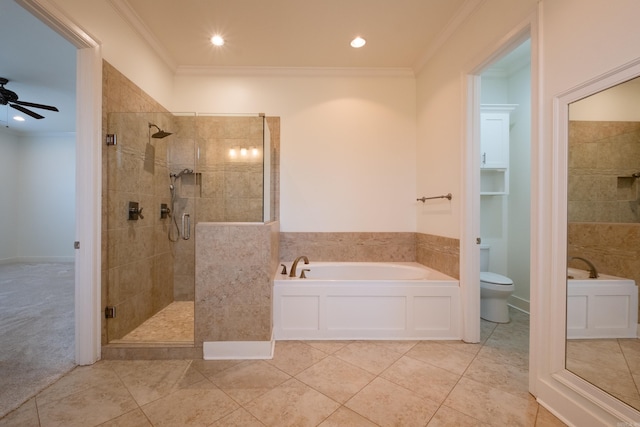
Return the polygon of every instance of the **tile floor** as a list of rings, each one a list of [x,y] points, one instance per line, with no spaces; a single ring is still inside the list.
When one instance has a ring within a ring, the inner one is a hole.
[[[1,420],[1,426],[286,426],[563,426],[561,422],[537,403],[527,391],[528,315],[513,311],[513,321],[507,325],[482,322],[482,344],[443,341],[277,341],[274,358],[270,360],[242,361],[166,360],[101,361],[89,367],[78,367]]]
[[[573,339],[567,341],[567,354],[566,363],[567,369],[636,409],[640,410],[640,339]]]
[[[193,344],[194,340],[194,301],[175,301],[170,304],[161,310],[138,327],[119,340],[112,340],[111,343],[176,343]]]

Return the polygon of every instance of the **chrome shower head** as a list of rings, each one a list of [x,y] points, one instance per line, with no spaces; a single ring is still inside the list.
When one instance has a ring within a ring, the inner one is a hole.
[[[179,178],[183,175],[188,174],[194,174],[193,169],[190,169],[186,168],[181,171],[177,173],[170,173],[170,177],[174,179],[178,179]]]
[[[173,133],[167,132],[166,132],[158,127],[158,126],[152,123],[149,123],[149,128],[150,130],[153,126],[154,127],[159,131],[151,135],[152,138],[161,139],[166,137],[172,134]]]

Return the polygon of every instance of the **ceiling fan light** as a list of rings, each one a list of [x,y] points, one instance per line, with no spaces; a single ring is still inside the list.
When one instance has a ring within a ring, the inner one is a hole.
[[[15,115],[17,116],[13,116],[13,120],[20,122],[24,122],[25,120],[25,118],[21,116]]]

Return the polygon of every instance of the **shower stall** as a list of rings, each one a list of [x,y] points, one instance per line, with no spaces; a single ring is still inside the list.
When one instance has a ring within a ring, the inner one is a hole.
[[[142,343],[194,344],[194,320],[196,225],[201,222],[268,222],[277,216],[275,160],[267,118],[263,115],[224,115],[185,113],[109,113],[107,119],[106,165],[106,193],[103,197],[103,303],[105,310],[103,344]]]

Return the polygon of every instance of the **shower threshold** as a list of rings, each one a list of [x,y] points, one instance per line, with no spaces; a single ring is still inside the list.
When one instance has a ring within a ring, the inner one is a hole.
[[[138,327],[120,339],[110,341],[110,344],[157,345],[165,346],[180,345],[194,345],[194,301],[177,301],[170,304],[161,310]]]

